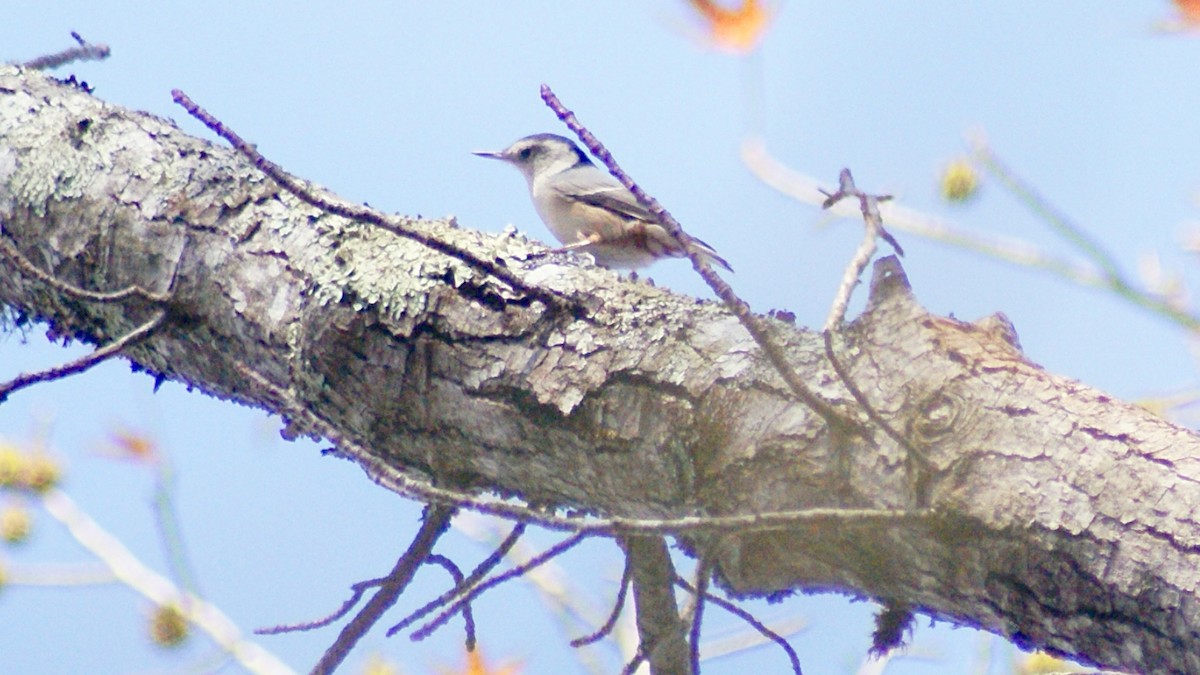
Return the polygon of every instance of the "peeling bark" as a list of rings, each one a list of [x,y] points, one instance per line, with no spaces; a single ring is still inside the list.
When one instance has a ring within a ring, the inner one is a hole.
[[[408,225],[510,266],[528,283],[562,293],[584,309],[571,313],[489,277],[471,265],[375,227],[334,217],[303,205],[230,151],[188,136],[166,120],[120,108],[34,73],[3,65],[0,77],[0,233],[40,269],[79,287],[103,292],[133,285],[171,294],[165,326],[127,353],[134,366],[219,397],[279,412],[273,391],[285,391],[323,420],[398,469],[450,484],[603,515],[641,518],[739,514],[819,507],[932,508],[932,517],[887,523],[830,518],[783,529],[684,534],[682,541],[713,560],[720,584],[740,595],[823,589],[875,597],[1100,665],[1146,672],[1200,672],[1196,586],[1200,559],[1200,438],[1141,409],[1039,368],[1024,358],[1011,326],[999,315],[970,324],[931,315],[918,306],[896,261],[878,263],[866,312],[833,337],[836,356],[894,435],[872,424],[871,438],[842,437],[794,399],[735,320],[719,305],[683,297],[580,264],[521,262],[539,247],[518,236],[496,236],[460,229],[451,221],[409,220]],[[0,255],[0,302],[62,334],[100,344],[145,322],[158,308],[142,298],[102,305],[74,298],[24,273]],[[831,367],[820,336],[776,321],[774,333],[811,389],[866,425],[869,420]],[[249,367],[275,385],[268,391],[238,373]]]

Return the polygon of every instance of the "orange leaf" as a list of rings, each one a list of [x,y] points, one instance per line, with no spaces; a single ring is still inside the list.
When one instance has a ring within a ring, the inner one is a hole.
[[[1190,25],[1200,25],[1200,0],[1173,0],[1180,18],[1186,23]]]
[[[754,49],[764,34],[774,14],[773,9],[764,6],[757,0],[742,0],[740,6],[732,8],[724,6],[712,0],[688,0],[706,26],[708,39],[715,47],[736,53],[746,53]]]
[[[467,667],[463,670],[451,670],[439,669],[445,675],[519,675],[521,668],[516,664],[507,664],[500,666],[493,670],[485,663],[480,650],[476,649],[467,653]]]

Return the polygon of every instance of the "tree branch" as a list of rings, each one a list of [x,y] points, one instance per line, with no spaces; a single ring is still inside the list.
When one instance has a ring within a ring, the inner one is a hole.
[[[932,315],[918,304],[897,259],[877,261],[866,309],[832,336],[839,368],[834,371],[819,334],[764,317],[751,317],[772,338],[759,346],[731,309],[632,282],[579,261],[526,265],[536,248],[521,237],[484,235],[445,221],[410,219],[411,229],[503,266],[525,284],[568,298],[584,312],[563,312],[463,259],[376,226],[312,208],[230,150],[187,136],[165,120],[103,104],[84,92],[14,66],[0,66],[0,149],[14,161],[0,162],[0,216],[6,241],[47,275],[76,289],[154,289],[173,277],[170,322],[124,353],[138,370],[286,416],[288,436],[325,436],[380,484],[398,492],[576,532],[678,537],[684,549],[712,561],[715,583],[736,596],[830,589],[905,603],[921,614],[991,630],[1020,642],[1114,668],[1159,672],[1200,672],[1200,607],[1196,579],[1200,563],[1200,436],[1027,361],[1009,323],[999,315],[970,323]],[[90,302],[42,280],[0,255],[0,301],[17,315],[46,323],[52,333],[99,343],[145,324],[141,302]],[[842,381],[852,382],[893,434],[837,433],[803,401],[787,372],[816,396],[856,419],[870,419]],[[910,447],[928,461],[917,490],[905,469]]]

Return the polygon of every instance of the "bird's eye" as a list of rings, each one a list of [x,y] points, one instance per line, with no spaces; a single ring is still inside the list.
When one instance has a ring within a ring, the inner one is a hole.
[[[532,147],[527,147],[522,149],[518,153],[518,157],[523,160],[528,160],[532,153]]]

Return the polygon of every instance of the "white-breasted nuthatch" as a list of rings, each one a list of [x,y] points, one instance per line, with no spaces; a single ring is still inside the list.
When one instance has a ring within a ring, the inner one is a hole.
[[[507,162],[517,168],[526,178],[535,209],[552,234],[564,245],[562,250],[578,250],[590,253],[601,266],[619,269],[636,269],[665,257],[686,257],[685,245],[665,230],[631,192],[606,172],[597,167],[570,139],[553,134],[537,134],[521,138],[500,152],[479,151],[474,154]],[[691,245],[711,262],[732,271],[730,265],[707,243],[685,234]]]

